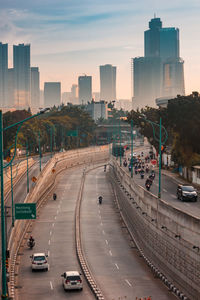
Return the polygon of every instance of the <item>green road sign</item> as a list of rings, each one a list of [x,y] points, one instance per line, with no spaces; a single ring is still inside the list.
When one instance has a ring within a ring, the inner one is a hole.
[[[76,137],[78,136],[78,131],[76,130],[71,130],[67,132],[67,136]]]
[[[36,219],[36,203],[16,203],[15,206],[15,219]]]

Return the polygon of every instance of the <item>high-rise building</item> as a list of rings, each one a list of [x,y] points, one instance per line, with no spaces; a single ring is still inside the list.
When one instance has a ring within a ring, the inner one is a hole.
[[[99,67],[100,69],[100,98],[101,100],[110,101],[116,100],[116,67],[113,66],[109,64],[107,64]]]
[[[82,104],[86,104],[92,100],[92,76],[88,76],[86,75],[84,76],[79,76],[78,79],[78,85],[79,99],[79,103]]]
[[[99,67],[100,73],[100,98],[101,100],[110,101],[116,100],[116,69],[118,68],[111,66],[113,65],[105,65]]]
[[[8,71],[8,81],[7,85],[8,89],[8,97],[7,95],[8,103],[8,107],[13,108],[14,106],[14,99],[15,101],[14,96],[14,68],[9,68]]]
[[[14,45],[13,48],[13,56],[14,78],[14,99],[15,105],[18,109],[22,108],[26,108],[30,107],[30,97],[31,99],[30,90],[31,85],[30,56],[30,44],[24,45],[25,44],[20,44],[18,45]]]
[[[8,73],[8,44],[2,44],[0,41],[0,106],[1,108],[4,107],[8,106],[7,91],[8,90],[7,86],[7,82],[8,78],[7,79]]]
[[[40,107],[40,77],[39,68],[37,67],[31,67],[31,107],[37,109]]]
[[[48,107],[59,106],[61,103],[61,83],[59,82],[45,82],[44,85],[44,107]]]
[[[144,32],[144,50],[145,56],[132,59],[133,85],[133,91],[134,95],[133,100],[133,108],[148,106],[155,106],[155,99],[161,97],[175,98],[179,94],[184,95],[185,92],[184,87],[184,72],[183,68],[184,62],[179,56],[179,29],[173,27],[167,28],[163,28],[160,18],[153,18],[149,23],[149,29]]]

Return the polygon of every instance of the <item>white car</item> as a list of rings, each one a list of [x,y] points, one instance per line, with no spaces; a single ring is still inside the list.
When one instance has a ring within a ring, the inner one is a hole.
[[[49,256],[44,253],[34,253],[31,257],[30,255],[31,261],[31,265],[32,271],[37,270],[44,270],[48,271],[49,269],[49,265],[47,259],[47,258]]]
[[[81,274],[77,271],[68,271],[66,272],[65,272],[61,275],[62,279],[62,283],[64,290],[66,290],[77,289],[82,290],[83,286],[82,283]]]

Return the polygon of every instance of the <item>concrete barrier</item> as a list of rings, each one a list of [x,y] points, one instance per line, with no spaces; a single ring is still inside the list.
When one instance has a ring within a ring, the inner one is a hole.
[[[108,160],[109,156],[109,146],[101,146],[99,147],[92,147],[69,151],[61,153],[57,153],[45,166],[38,178],[35,186],[28,195],[25,201],[27,203],[37,203],[37,214],[43,201],[47,199],[47,195],[51,192],[55,184],[56,176],[61,172],[66,169],[76,165],[97,163],[103,161]],[[13,229],[9,240],[8,247],[10,251],[10,266],[9,270],[10,274],[9,292],[9,296],[13,298],[13,299],[17,299],[14,286],[16,285],[18,270],[19,263],[20,259],[20,255],[16,255],[19,253],[20,247],[24,245],[28,236],[26,236],[27,229],[34,224],[34,220],[16,220],[15,225]]]
[[[133,178],[127,175],[125,171],[121,168],[114,159],[112,163],[115,176],[119,179],[117,188],[119,199],[119,203],[123,214],[133,235],[143,252],[145,257],[158,269],[157,272],[164,274],[164,280],[170,280],[179,290],[188,296],[188,299],[192,299],[196,300],[200,299],[200,219],[191,214],[187,214],[183,212],[175,206],[164,201],[155,196],[136,184]]]

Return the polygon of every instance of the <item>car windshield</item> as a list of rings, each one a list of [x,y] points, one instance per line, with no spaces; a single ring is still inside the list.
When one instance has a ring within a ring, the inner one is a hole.
[[[194,188],[191,186],[183,186],[182,189],[183,191],[192,192],[194,191]]]
[[[80,278],[79,276],[69,276],[68,275],[67,280],[73,281],[77,281],[81,279]]]
[[[45,260],[45,256],[34,256],[34,260],[37,261],[41,261]]]

